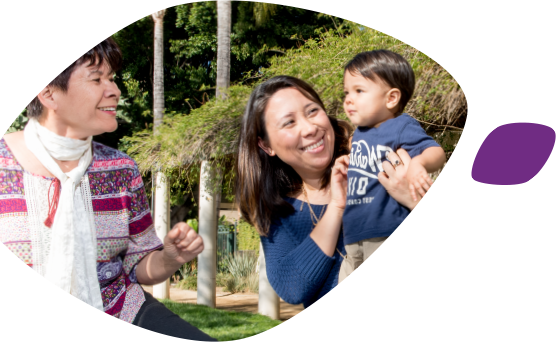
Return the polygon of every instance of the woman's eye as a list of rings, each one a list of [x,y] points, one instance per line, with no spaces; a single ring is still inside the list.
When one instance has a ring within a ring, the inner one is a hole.
[[[94,82],[99,83],[100,83],[100,78],[96,78],[98,79],[93,79]]]
[[[294,121],[292,120],[288,120],[290,121],[285,122],[283,126],[286,127],[284,126],[288,126],[294,123]]]

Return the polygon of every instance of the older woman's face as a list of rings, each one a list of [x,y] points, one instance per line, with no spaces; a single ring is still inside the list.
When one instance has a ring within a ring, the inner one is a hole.
[[[286,88],[275,93],[268,102],[265,113],[265,122],[268,138],[268,143],[259,140],[259,145],[271,156],[276,155],[283,161],[288,164],[302,177],[322,176],[333,157],[334,149],[334,131],[329,119],[323,109],[316,103],[307,98],[295,88]]]
[[[114,75],[109,72],[110,68],[107,64],[88,66],[86,63],[79,66],[74,70],[69,79],[67,93],[55,88],[52,94],[55,105],[54,111],[60,124],[67,126],[68,133],[69,137],[80,139],[107,132],[112,132],[117,128],[116,113],[116,109],[121,93],[114,81]]]

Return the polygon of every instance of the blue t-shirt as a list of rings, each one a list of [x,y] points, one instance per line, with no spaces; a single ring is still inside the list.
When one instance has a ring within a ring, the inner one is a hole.
[[[395,118],[386,121],[377,128],[358,127],[353,135],[348,172],[348,190],[346,207],[343,218],[344,244],[352,244],[365,239],[389,236],[409,214],[409,210],[390,197],[386,190],[378,181],[378,173],[383,171],[382,164],[389,152],[402,148],[406,150],[412,158],[419,155],[427,148],[439,145],[429,136],[425,132],[418,122],[407,114],[403,114]]]

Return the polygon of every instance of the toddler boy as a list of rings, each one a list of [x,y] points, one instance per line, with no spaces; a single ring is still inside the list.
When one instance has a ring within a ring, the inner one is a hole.
[[[385,241],[409,214],[409,210],[390,197],[386,190],[378,181],[378,173],[383,171],[382,162],[386,160],[388,153],[401,148],[405,149],[412,158],[406,174],[413,199],[417,200],[418,195],[423,196],[432,184],[428,173],[436,171],[442,167],[446,159],[443,149],[425,132],[414,118],[402,113],[413,93],[415,85],[415,78],[413,70],[407,61],[399,54],[386,50],[375,50],[357,54],[346,66],[344,76],[344,109],[348,117],[354,125],[358,126],[351,140],[350,164],[348,170],[348,190],[346,207],[343,218],[344,241],[347,255],[342,264],[339,277],[340,282],[353,271]]]

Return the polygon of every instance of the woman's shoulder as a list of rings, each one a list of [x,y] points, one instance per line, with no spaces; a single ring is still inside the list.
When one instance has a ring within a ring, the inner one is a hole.
[[[91,166],[90,172],[106,171],[125,168],[130,169],[139,169],[136,163],[133,159],[123,152],[114,148],[107,146],[97,142],[93,141],[93,162]]]
[[[15,157],[6,140],[7,140],[13,143],[16,143],[23,138],[23,132],[16,132],[7,134],[0,138],[0,168],[20,171],[23,170],[15,158]]]

